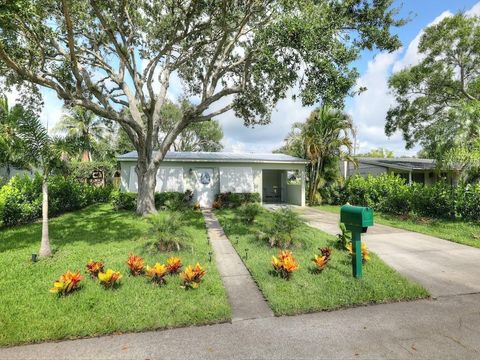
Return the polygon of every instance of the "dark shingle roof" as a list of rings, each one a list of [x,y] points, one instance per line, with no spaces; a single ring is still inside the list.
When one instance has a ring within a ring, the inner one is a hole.
[[[240,153],[218,152],[168,152],[165,157],[164,161],[178,161],[221,162],[244,162],[277,163],[306,163],[306,160],[283,154],[263,153]],[[135,160],[138,156],[136,151],[134,151],[121,155],[116,158],[120,161],[125,160]]]

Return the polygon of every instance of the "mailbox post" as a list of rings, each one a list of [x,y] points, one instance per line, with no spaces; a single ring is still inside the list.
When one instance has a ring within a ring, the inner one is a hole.
[[[361,241],[361,234],[366,233],[369,226],[373,226],[373,210],[368,207],[362,207],[347,205],[341,207],[340,223],[344,223],[347,230],[352,231],[352,250],[353,254],[352,259],[352,266],[353,276],[356,278],[362,278],[362,264]]]

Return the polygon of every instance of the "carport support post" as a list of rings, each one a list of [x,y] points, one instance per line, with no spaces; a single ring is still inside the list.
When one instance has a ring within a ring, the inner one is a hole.
[[[356,231],[352,231],[352,264],[353,276],[356,278],[361,278],[362,276],[362,263],[361,240],[361,236],[360,232]]]

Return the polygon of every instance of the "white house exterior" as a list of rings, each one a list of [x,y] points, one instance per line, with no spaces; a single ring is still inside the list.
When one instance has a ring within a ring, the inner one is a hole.
[[[189,189],[193,191],[195,201],[199,202],[202,207],[211,207],[216,194],[225,192],[244,193],[258,192],[264,203],[285,203],[305,206],[305,160],[281,154],[236,153],[214,152],[168,152],[159,169],[157,176],[156,192],[183,192]],[[138,188],[137,175],[135,169],[137,158],[137,152],[131,152],[118,157],[121,167],[121,191],[137,192]],[[292,177],[296,177],[297,181],[291,181]]]

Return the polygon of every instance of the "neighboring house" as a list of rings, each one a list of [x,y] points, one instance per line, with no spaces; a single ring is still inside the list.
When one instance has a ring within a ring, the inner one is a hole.
[[[194,193],[194,199],[199,202],[202,207],[211,207],[216,194],[225,192],[244,193],[258,192],[265,203],[286,203],[305,206],[305,160],[282,154],[234,153],[216,152],[168,152],[163,161],[157,174],[156,192],[163,192],[171,191],[182,192],[191,189]],[[137,152],[131,152],[117,157],[121,167],[121,190],[134,192],[138,191],[137,175],[135,169],[137,158]],[[301,180],[293,184],[289,179],[294,171]]]
[[[419,183],[427,185],[432,185],[440,179],[443,179],[455,186],[458,182],[460,172],[456,169],[450,169],[446,171],[437,172],[435,160],[431,159],[403,158],[357,158],[358,166],[356,167],[351,162],[343,161],[342,165],[342,173],[345,179],[355,174],[359,174],[363,176],[369,176],[367,175],[377,176],[384,173],[394,173],[406,179],[408,183]]]

